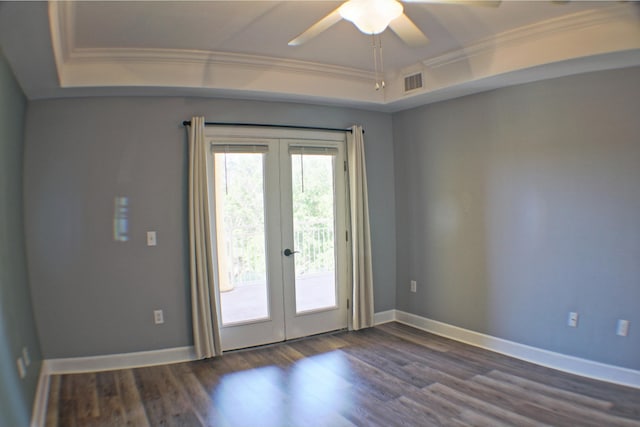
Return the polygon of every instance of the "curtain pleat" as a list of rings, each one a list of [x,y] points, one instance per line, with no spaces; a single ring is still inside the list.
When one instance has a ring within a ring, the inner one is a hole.
[[[351,242],[352,308],[351,328],[356,330],[373,326],[374,318],[374,305],[373,284],[370,229],[367,186],[363,130],[361,126],[352,126],[352,132],[347,134],[347,151],[349,183],[349,202],[351,234]]]
[[[218,322],[214,267],[213,261],[212,232],[209,202],[209,181],[207,177],[207,150],[204,133],[205,117],[192,117],[189,132],[189,225],[190,271],[193,331],[195,354],[198,359],[208,358],[221,354],[220,336]]]

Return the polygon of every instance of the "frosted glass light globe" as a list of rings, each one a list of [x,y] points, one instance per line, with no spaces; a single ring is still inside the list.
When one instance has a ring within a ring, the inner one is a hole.
[[[390,22],[400,16],[403,12],[403,7],[397,0],[350,0],[340,7],[339,12],[343,18],[355,24],[360,31],[366,34],[380,34],[386,29]]]

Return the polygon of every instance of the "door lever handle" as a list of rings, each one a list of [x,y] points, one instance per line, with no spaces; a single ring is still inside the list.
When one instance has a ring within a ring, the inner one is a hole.
[[[291,256],[292,254],[299,253],[299,251],[292,251],[288,248],[286,248],[283,253],[286,256]]]

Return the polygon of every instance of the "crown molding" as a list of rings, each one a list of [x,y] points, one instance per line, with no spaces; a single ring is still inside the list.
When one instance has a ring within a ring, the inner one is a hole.
[[[80,63],[103,62],[128,63],[154,63],[159,64],[164,63],[188,65],[211,65],[237,67],[259,70],[277,69],[281,71],[320,75],[329,74],[338,78],[371,83],[374,79],[374,73],[370,71],[304,61],[228,52],[178,49],[130,48],[75,48],[67,53],[67,61]]]
[[[505,32],[454,51],[446,53],[405,68],[389,79],[387,87],[388,107],[395,111],[506,86],[581,73],[640,65],[640,18],[634,5],[622,4],[595,10],[589,10],[525,26]],[[404,75],[422,71],[424,85],[422,89],[404,94],[402,83]]]
[[[50,30],[60,89],[82,90],[88,93],[99,88],[134,92],[142,89],[190,93],[197,90],[205,96],[225,92],[229,96],[301,100],[394,111],[508,85],[604,69],[618,68],[640,64],[640,19],[634,4],[620,4],[576,13],[513,29],[453,51],[423,60],[401,70],[385,74],[386,88],[380,91],[373,90],[374,75],[371,71],[298,60],[228,52],[180,49],[125,48],[81,48],[76,46],[74,2],[52,0],[49,4]],[[407,93],[403,89],[404,76],[415,72],[423,72],[424,88]],[[628,60],[636,54],[637,60]],[[603,65],[604,56],[609,62]]]
[[[81,48],[76,46],[75,33],[75,19],[73,2],[62,2],[54,1],[49,3],[49,14],[51,35],[59,82],[61,88],[104,87],[175,87],[241,91],[246,92],[283,94],[291,96],[301,95],[320,99],[357,100],[373,104],[383,104],[384,94],[373,90],[374,75],[371,71],[305,61],[228,52],[180,49],[128,48]]]
[[[234,66],[234,65],[263,70],[275,68],[293,72],[323,74],[330,74],[342,78],[371,82],[376,77],[372,71],[305,61],[229,52],[182,49],[124,48],[77,48],[75,37],[75,20],[74,3],[70,1],[50,1],[49,6],[50,27],[55,51],[61,53],[55,60],[60,63],[101,61],[106,62],[127,62],[131,63],[142,62],[225,65]]]
[[[50,31],[55,62],[59,72],[62,65],[68,61],[71,52],[75,43],[74,37],[75,33],[75,24],[73,2],[61,1],[53,1],[49,1],[48,8]]]
[[[620,20],[629,15],[629,5],[616,5],[606,9],[590,10],[583,11],[519,27],[515,29],[503,32],[464,47],[423,61],[423,65],[428,68],[437,68],[458,61],[465,61],[474,56],[498,51],[512,45],[533,42],[543,37],[548,37],[555,34],[568,33],[603,24]]]

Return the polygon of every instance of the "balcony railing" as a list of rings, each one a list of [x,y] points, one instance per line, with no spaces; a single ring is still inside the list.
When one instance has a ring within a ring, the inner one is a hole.
[[[294,249],[300,252],[296,255],[296,276],[333,271],[335,267],[334,234],[333,223],[324,225],[318,225],[299,227],[294,231]],[[241,229],[234,229],[231,238],[227,243],[227,254],[232,268],[230,272],[232,283],[236,285],[265,278],[266,266],[264,255],[264,233],[249,233]]]

